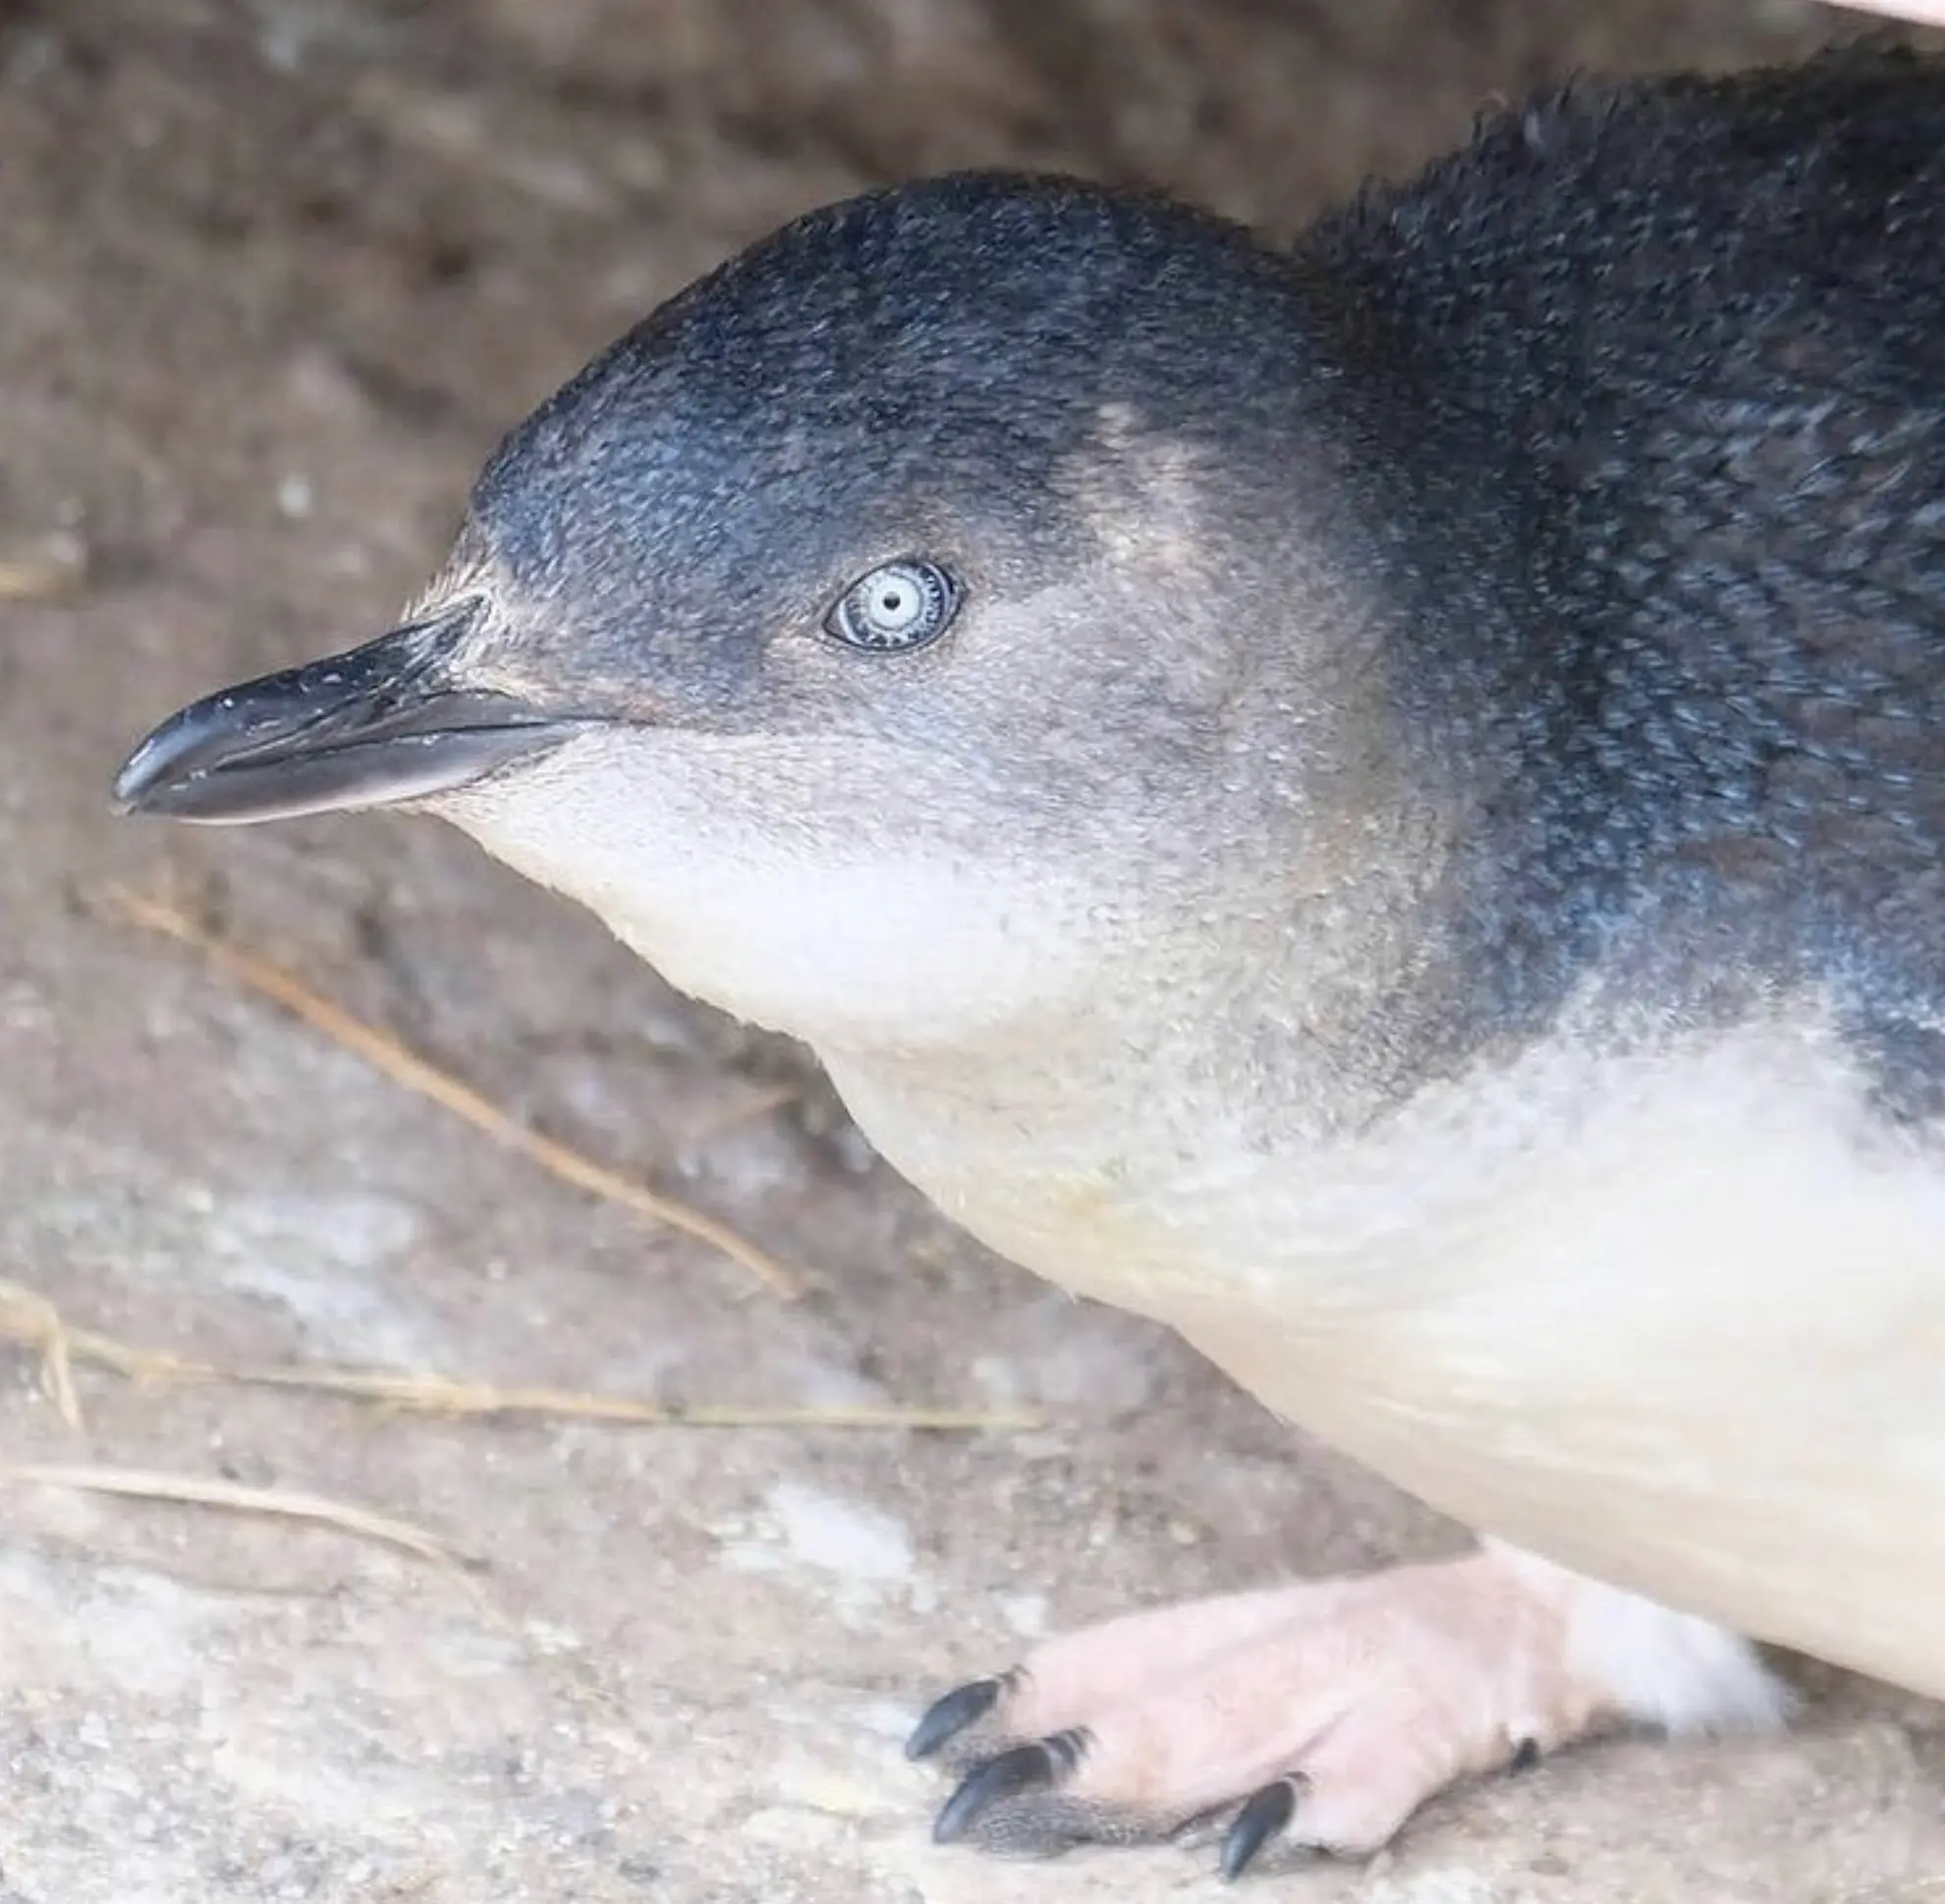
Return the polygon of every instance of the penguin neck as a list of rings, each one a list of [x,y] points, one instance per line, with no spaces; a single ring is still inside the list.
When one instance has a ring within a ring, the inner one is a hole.
[[[1414,921],[1427,902],[1402,884],[1369,875],[1365,891],[1290,896],[1260,868],[1227,895],[1101,952],[1084,1001],[1031,1006],[975,1036],[925,1044],[809,1039],[866,1135],[902,1170],[948,1209],[965,1216],[972,1184],[1046,1176],[1110,1192],[1117,1180],[1226,1171],[1242,1158],[1278,1170],[1367,1130],[1446,1065],[1444,1013],[1430,948],[1438,938]],[[1420,863],[1399,854],[1390,863],[1416,871]]]

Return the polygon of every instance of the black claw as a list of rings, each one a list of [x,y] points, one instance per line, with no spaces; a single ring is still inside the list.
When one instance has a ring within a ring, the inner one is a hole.
[[[997,1802],[1030,1791],[1055,1785],[1071,1772],[1088,1742],[1084,1730],[1079,1728],[1011,1748],[981,1763],[967,1774],[935,1818],[932,1833],[934,1843],[945,1844],[958,1841],[987,1809]]]
[[[1031,1742],[1005,1751],[975,1766],[962,1781],[935,1818],[932,1835],[935,1843],[946,1844],[959,1840],[985,1810],[1000,1800],[1054,1783],[1057,1765],[1045,1743]]]
[[[1223,1838],[1218,1861],[1220,1875],[1225,1881],[1232,1881],[1243,1874],[1266,1842],[1286,1830],[1294,1815],[1298,1796],[1298,1781],[1287,1776],[1259,1789],[1245,1803]]]
[[[1005,1689],[1005,1680],[998,1677],[987,1677],[966,1683],[940,1697],[923,1712],[905,1744],[906,1758],[915,1761],[928,1757],[959,1733],[990,1712]]]

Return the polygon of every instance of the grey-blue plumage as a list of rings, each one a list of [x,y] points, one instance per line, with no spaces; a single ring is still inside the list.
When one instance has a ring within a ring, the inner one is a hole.
[[[1152,1833],[1233,1805],[1226,1874],[1275,1838],[1374,1847],[1433,1789],[1628,1716],[1681,1729],[1773,1722],[1783,1706],[1743,1632],[1945,1694],[1945,63],[1865,49],[1772,73],[1580,86],[1487,120],[1466,150],[1275,247],[1200,211],[1072,181],[982,174],[917,183],[809,213],[669,302],[512,432],[481,476],[450,560],[408,624],[360,650],[211,696],[159,728],[123,771],[124,804],[206,821],[397,802],[425,807],[593,910],[679,985],[808,1040],[885,1155],[992,1246],[1058,1281],[1171,1323],[1266,1402],[1501,1544],[1442,1566],[1171,1610],[1073,1637],[935,1704],[912,1747],[965,1761],[937,1832],[1019,1848]]]

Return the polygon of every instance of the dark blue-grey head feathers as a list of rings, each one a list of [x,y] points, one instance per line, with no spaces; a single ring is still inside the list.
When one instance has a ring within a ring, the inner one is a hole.
[[[475,530],[517,587],[570,599],[589,619],[605,597],[626,598],[639,625],[768,628],[802,620],[870,562],[979,532],[1006,561],[1052,570],[1076,550],[1058,473],[1096,433],[1104,407],[1120,406],[1150,431],[1228,444],[1274,432],[1269,411],[1291,389],[1295,283],[1286,261],[1239,228],[1177,204],[1059,179],[962,175],[870,195],[806,215],[685,291],[613,346],[508,437],[483,474],[472,502]]]

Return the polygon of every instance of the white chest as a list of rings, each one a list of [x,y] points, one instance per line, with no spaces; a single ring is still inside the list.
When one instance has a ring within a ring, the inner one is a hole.
[[[1558,1052],[1426,1099],[1372,1136],[1279,1150],[1238,1145],[1218,1110],[1196,1127],[1136,1105],[1121,1119],[1055,1116],[1045,1100],[1011,1110],[955,1093],[948,1107],[879,1076],[835,1072],[862,1124],[895,1164],[990,1246],[1072,1289],[1172,1324],[1259,1399],[1450,1514],[1588,1572],[1765,1637],[1945,1694],[1945,1648],[1931,1611],[1945,1591],[1945,1174],[1932,1153],[1871,1133],[1832,1054],[1813,1037],[1771,1030],[1607,1071]]]

